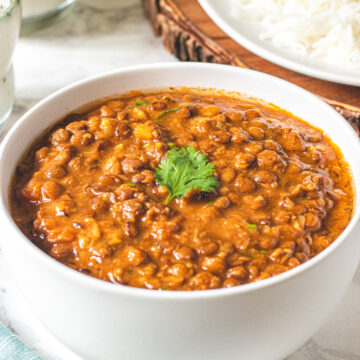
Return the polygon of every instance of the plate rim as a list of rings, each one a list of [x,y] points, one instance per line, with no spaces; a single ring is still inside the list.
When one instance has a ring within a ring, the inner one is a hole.
[[[360,71],[359,76],[343,75],[333,74],[327,71],[323,71],[315,68],[310,65],[305,65],[295,60],[292,60],[277,54],[255,43],[242,33],[236,29],[226,21],[226,16],[218,14],[213,4],[214,0],[198,0],[198,2],[202,8],[212,21],[231,38],[240,45],[247,49],[249,51],[260,57],[277,65],[292,71],[315,78],[339,84],[354,86],[360,86]]]

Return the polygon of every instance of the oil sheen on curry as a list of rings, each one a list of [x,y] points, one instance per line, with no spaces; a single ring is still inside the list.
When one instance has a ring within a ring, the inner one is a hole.
[[[354,195],[351,174],[338,148],[319,130],[279,108],[244,96],[203,90],[171,89],[144,93],[136,91],[105,102],[88,113],[70,115],[34,144],[17,168],[11,194],[12,215],[20,229],[39,247],[53,258],[82,273],[114,283],[157,290],[200,290],[231,287],[268,278],[298,266],[328,247],[343,231],[352,218]]]

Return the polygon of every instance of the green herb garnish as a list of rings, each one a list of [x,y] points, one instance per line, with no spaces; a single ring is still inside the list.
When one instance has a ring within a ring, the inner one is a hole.
[[[252,255],[248,253],[239,253],[239,255],[245,257],[252,258]]]
[[[169,193],[166,203],[167,204],[175,197],[180,198],[184,197],[189,190],[194,189],[198,189],[204,192],[211,192],[220,185],[213,173],[215,169],[213,164],[209,163],[206,155],[191,147],[186,146],[180,149],[175,148],[167,152],[166,158],[162,160],[158,168],[155,169],[155,177],[158,183],[168,189]]]
[[[131,109],[132,109],[136,107],[137,106],[148,105],[153,104],[157,101],[153,101],[149,102],[145,100],[142,100],[138,99],[134,102],[136,103],[128,108]]]
[[[160,114],[156,117],[156,120],[158,120],[170,113],[175,112],[181,109],[179,108],[174,108],[176,109],[167,110]]]
[[[150,146],[150,143],[147,143],[143,145],[143,149],[148,148],[146,147]]]
[[[157,101],[155,101],[149,102],[145,100],[143,100],[137,99],[135,102],[136,105],[139,106],[153,104]]]
[[[137,185],[133,183],[129,183],[126,185],[133,187],[135,187]]]
[[[170,148],[171,149],[177,148],[176,147],[174,144],[174,143],[169,142],[168,145]]]
[[[133,272],[133,270],[129,269],[127,271],[128,274],[132,274]]]
[[[167,290],[168,287],[166,286],[162,287],[160,290],[162,291]]]
[[[264,250],[260,250],[259,252],[264,255],[267,255],[268,253],[268,251]]]
[[[256,230],[257,227],[256,224],[247,224],[248,229],[252,231],[252,230]]]

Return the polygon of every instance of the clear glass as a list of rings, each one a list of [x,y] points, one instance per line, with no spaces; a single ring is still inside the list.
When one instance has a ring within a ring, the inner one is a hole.
[[[15,46],[19,33],[21,21],[21,11],[20,0],[0,0],[0,129],[4,124],[10,114],[12,109],[14,97],[14,75],[12,62],[12,58]]]
[[[23,14],[23,24],[30,24],[44,21],[55,17],[61,13],[62,11],[66,9],[76,1],[74,0],[22,0]]]

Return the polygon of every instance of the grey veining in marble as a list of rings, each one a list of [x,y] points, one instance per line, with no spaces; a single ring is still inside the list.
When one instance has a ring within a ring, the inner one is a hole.
[[[21,37],[15,53],[16,87],[16,96],[14,110],[9,123],[13,124],[24,112],[44,97],[56,90],[72,82],[88,76],[127,65],[163,61],[175,61],[175,59],[164,50],[160,40],[155,38],[149,25],[137,0],[128,0],[121,9],[100,11],[81,4],[76,5],[72,12],[51,26],[26,36]],[[334,313],[311,340],[285,360],[360,360],[360,269],[345,297]],[[29,310],[24,301],[15,288],[0,251],[0,319],[24,341],[36,350],[44,360],[81,360],[67,349],[42,326]]]

